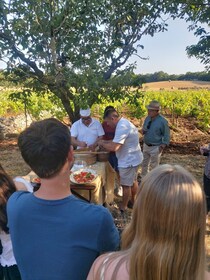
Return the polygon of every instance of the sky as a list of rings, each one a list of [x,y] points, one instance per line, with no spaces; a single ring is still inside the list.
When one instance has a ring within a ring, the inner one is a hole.
[[[178,19],[174,20],[168,20],[168,31],[163,32],[155,34],[154,37],[149,36],[145,36],[140,43],[144,46],[144,49],[139,49],[138,54],[142,57],[149,57],[149,60],[142,60],[136,56],[134,56],[129,60],[132,62],[137,60],[137,68],[134,73],[141,74],[152,73],[156,72],[161,71],[165,72],[169,74],[184,74],[187,72],[196,72],[205,71],[204,65],[200,63],[200,61],[195,58],[188,58],[186,51],[186,47],[190,45],[198,43],[198,38],[193,34],[193,30],[189,32],[187,28],[188,24],[183,20]]]
[[[144,45],[144,49],[139,49],[138,54],[143,57],[149,57],[149,60],[142,60],[136,56],[130,57],[129,62],[137,61],[137,67],[135,71],[136,74],[141,74],[152,73],[160,71],[170,74],[184,74],[187,72],[196,72],[205,71],[204,65],[200,63],[200,61],[195,58],[188,58],[186,51],[186,47],[190,45],[198,43],[198,38],[194,35],[192,31],[190,33],[187,29],[188,24],[183,20],[178,19],[174,20],[168,20],[168,31],[157,33],[153,37],[145,36],[139,44]],[[0,61],[0,69],[6,67]]]

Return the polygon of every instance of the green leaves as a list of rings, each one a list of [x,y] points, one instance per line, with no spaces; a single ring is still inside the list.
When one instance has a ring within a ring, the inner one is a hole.
[[[189,3],[189,5],[181,5],[181,9],[182,11],[185,15],[186,20],[191,23],[189,27],[190,30],[194,31],[195,37],[196,35],[199,39],[198,43],[196,45],[192,45],[187,47],[187,54],[191,57],[195,56],[194,57],[201,60],[201,61],[205,66],[206,64],[206,70],[209,71],[210,69],[210,34],[209,30],[210,16],[210,5],[209,0],[196,0],[192,2],[194,3]],[[206,24],[202,26],[201,25],[201,24]]]
[[[196,45],[192,45],[188,47],[187,48],[187,52],[190,57],[194,56],[199,59],[200,59],[203,64],[206,65],[206,70],[209,71],[210,71],[210,32],[209,35],[207,35],[201,36],[199,41]]]
[[[50,1],[38,0],[2,0],[0,4],[0,57],[8,57],[8,71],[15,73],[15,80],[28,90],[39,93],[48,92],[60,100],[69,117],[73,122],[77,117],[81,103],[91,105],[102,100],[116,101],[128,97],[130,103],[136,103],[136,95],[129,93],[128,86],[132,84],[131,73],[135,67],[135,63],[125,68],[126,63],[131,56],[136,54],[138,49],[142,49],[141,38],[146,35],[153,36],[158,32],[167,31],[167,22],[161,17],[165,14],[175,17],[185,17],[186,13],[189,20],[194,20],[196,25],[199,21],[204,22],[209,17],[207,0],[196,0],[192,3],[188,1],[159,0],[155,1],[141,0],[114,0],[110,1],[104,0],[79,1],[71,0]],[[197,57],[202,59],[202,54],[206,56],[204,49],[209,46],[203,40]],[[187,50],[190,56],[198,53],[196,48]],[[203,30],[199,29],[196,34],[204,36]],[[208,34],[204,35],[207,40]]]

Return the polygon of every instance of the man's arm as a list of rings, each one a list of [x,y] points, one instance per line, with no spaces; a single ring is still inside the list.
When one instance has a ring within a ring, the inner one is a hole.
[[[163,133],[163,142],[162,140],[163,144],[168,145],[169,145],[170,141],[170,131],[169,126],[167,121],[164,122]]]
[[[123,144],[113,142],[113,141],[100,140],[98,143],[98,145],[99,145],[106,149],[106,150],[116,152],[122,145]]]
[[[79,141],[77,138],[79,138],[79,130],[80,126],[79,125],[79,121],[75,121],[77,122],[73,123],[71,129],[70,127],[71,142],[74,147],[78,147],[82,148],[87,147],[87,143],[83,141]]]
[[[165,120],[163,123],[163,134],[162,143],[159,147],[159,151],[162,152],[165,148],[165,147],[169,145],[170,141],[170,130],[168,124],[169,123]]]
[[[76,139],[78,138],[71,136],[71,142],[73,146],[80,147],[87,147],[87,146],[86,142],[80,141]]]
[[[94,151],[98,145],[98,142],[103,139],[103,135],[101,136],[99,136],[96,141],[92,144],[88,146],[92,151]]]

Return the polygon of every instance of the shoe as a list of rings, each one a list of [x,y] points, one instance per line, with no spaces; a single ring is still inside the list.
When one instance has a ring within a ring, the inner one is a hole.
[[[132,200],[129,200],[127,206],[129,209],[133,209],[133,202],[130,201]]]
[[[123,195],[123,190],[122,186],[120,186],[116,188],[115,191],[115,195],[119,197],[122,197]]]

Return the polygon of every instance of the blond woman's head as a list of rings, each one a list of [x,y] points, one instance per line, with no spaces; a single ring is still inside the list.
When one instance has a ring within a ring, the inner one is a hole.
[[[203,269],[205,255],[204,248],[205,222],[205,202],[203,192],[200,186],[193,176],[182,167],[177,165],[174,166],[166,164],[158,167],[153,170],[144,177],[136,200],[133,212],[133,217],[131,223],[122,235],[122,248],[130,248],[132,256],[131,262],[137,262],[139,274],[140,279],[202,279],[201,273]],[[131,267],[131,273],[133,273],[137,269]],[[151,273],[157,277],[150,278]]]

